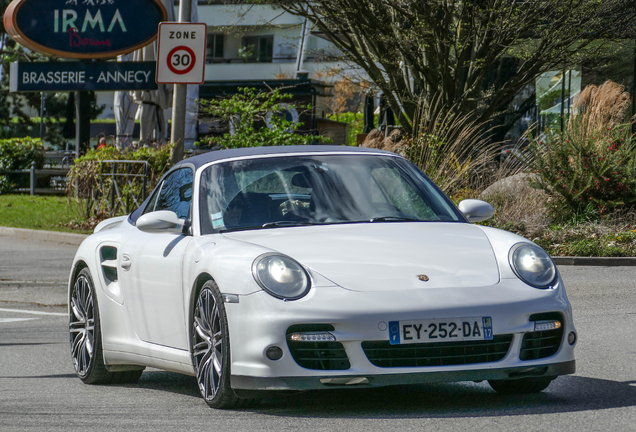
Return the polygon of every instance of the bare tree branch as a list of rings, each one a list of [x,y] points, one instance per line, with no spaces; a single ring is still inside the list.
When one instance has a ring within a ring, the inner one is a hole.
[[[356,65],[367,73],[371,79],[387,96],[389,102],[396,113],[402,113],[401,122],[408,132],[416,113],[419,99],[429,103],[438,95],[445,105],[459,110],[458,114],[469,114],[486,121],[504,110],[517,93],[542,73],[598,55],[612,42],[633,37],[636,18],[636,0],[316,0],[308,1],[274,0],[276,4],[291,13],[309,18],[316,28]],[[518,58],[517,69],[510,78],[492,91],[486,91],[485,85],[494,65],[508,57]]]

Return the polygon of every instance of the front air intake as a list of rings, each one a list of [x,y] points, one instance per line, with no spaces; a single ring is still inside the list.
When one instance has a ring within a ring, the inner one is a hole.
[[[345,370],[350,368],[350,363],[342,343],[336,342],[333,336],[329,337],[323,336],[329,334],[329,332],[334,330],[334,326],[327,324],[301,324],[290,326],[287,330],[287,341],[288,347],[292,356],[298,365],[306,369],[319,370]]]
[[[492,340],[480,341],[462,341],[452,342],[391,345],[389,341],[366,341],[362,343],[362,347],[369,361],[375,366],[385,368],[412,367],[428,367],[461,365],[496,362],[501,360],[507,355],[514,335],[508,334],[506,335],[495,335]]]
[[[554,312],[552,313],[535,314],[530,317],[530,321],[535,323],[535,328],[537,328],[537,323],[556,322],[561,323],[559,327],[551,330],[537,331],[526,333],[523,338],[519,358],[523,361],[534,360],[549,357],[557,353],[560,348],[563,339],[564,325],[564,320],[562,314]]]

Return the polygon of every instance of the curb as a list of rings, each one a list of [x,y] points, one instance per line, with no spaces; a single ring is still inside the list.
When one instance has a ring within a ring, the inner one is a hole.
[[[636,257],[563,257],[560,256],[551,258],[557,266],[602,266],[606,267],[623,266],[636,266]]]
[[[0,236],[5,236],[29,240],[52,242],[60,244],[80,245],[88,235],[61,232],[38,230],[4,227],[0,226]]]

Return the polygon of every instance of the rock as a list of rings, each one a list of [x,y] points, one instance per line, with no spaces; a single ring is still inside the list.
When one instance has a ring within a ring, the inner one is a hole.
[[[483,191],[480,195],[480,199],[487,199],[496,195],[522,195],[521,191],[526,191],[529,189],[533,189],[530,185],[529,181],[537,178],[537,174],[524,173],[521,173],[502,179],[494,183]]]

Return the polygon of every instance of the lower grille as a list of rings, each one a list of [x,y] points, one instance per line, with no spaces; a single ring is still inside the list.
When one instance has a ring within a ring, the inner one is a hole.
[[[362,347],[369,361],[375,366],[384,368],[401,367],[427,367],[461,365],[494,362],[502,360],[507,355],[514,335],[495,335],[493,340],[483,341],[467,341],[397,345],[391,345],[389,341],[366,341],[362,343]]]
[[[560,348],[563,337],[563,327],[553,330],[526,333],[523,338],[519,359],[524,361],[545,358],[556,354]]]
[[[296,342],[288,339],[287,343],[291,354],[296,363],[303,368],[315,370],[348,370],[351,366],[348,357],[342,344],[338,342]],[[288,336],[295,332],[310,332],[333,331],[333,326],[324,324],[303,324],[301,325],[293,325],[287,331]]]

